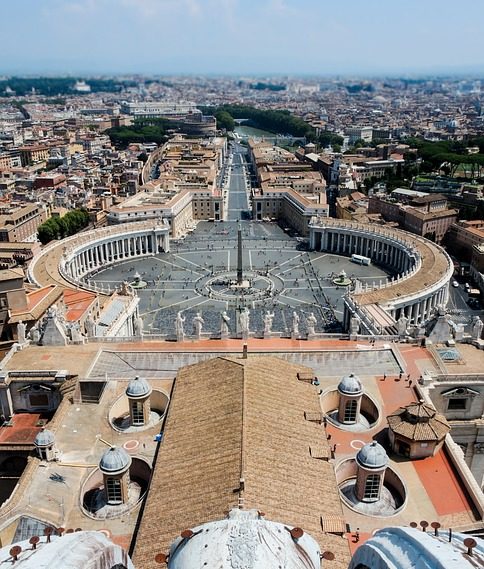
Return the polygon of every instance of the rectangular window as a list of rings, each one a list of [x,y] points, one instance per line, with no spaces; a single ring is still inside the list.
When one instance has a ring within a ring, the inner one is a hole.
[[[107,488],[107,498],[109,503],[122,503],[121,482],[119,479],[107,478],[106,482]]]
[[[367,499],[374,500],[379,498],[380,475],[376,474],[372,474],[367,477],[365,485],[365,489],[364,498]]]
[[[133,414],[132,412],[133,424],[136,425],[144,425],[143,403],[138,401],[136,401],[132,403],[133,407],[132,408]]]
[[[33,407],[48,407],[49,405],[49,399],[47,394],[30,394],[29,397],[30,406]]]
[[[355,423],[356,421],[357,401],[355,400],[350,400],[346,403],[345,407],[344,418],[344,423]]]
[[[467,406],[467,399],[465,398],[452,398],[448,400],[448,405],[447,409],[450,410],[465,410]]]

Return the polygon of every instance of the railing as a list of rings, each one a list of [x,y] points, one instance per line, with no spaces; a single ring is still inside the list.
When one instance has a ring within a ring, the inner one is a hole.
[[[449,374],[444,373],[440,374],[431,374],[433,380],[437,382],[460,382],[468,384],[479,382],[484,382],[484,374]]]
[[[379,335],[382,331],[381,327],[377,325],[373,318],[368,312],[365,307],[359,305],[348,295],[344,297],[344,302],[347,306],[350,312],[355,314],[359,318],[361,323],[371,335]]]

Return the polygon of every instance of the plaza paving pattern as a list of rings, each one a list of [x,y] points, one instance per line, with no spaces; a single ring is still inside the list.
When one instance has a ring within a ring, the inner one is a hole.
[[[303,239],[292,237],[275,223],[255,222],[242,222],[243,242],[243,270],[262,277],[255,286],[258,295],[245,291],[235,295],[227,286],[219,285],[215,296],[209,292],[206,282],[218,274],[237,273],[237,222],[200,222],[195,230],[182,241],[172,241],[171,252],[123,263],[99,272],[90,279],[102,285],[114,287],[125,281],[132,282],[137,271],[148,286],[137,291],[140,298],[140,309],[146,333],[174,335],[176,313],[181,311],[185,320],[184,329],[186,336],[193,333],[192,319],[199,311],[204,321],[203,332],[215,335],[220,331],[220,314],[225,309],[230,317],[230,333],[233,337],[238,333],[236,311],[245,306],[250,309],[250,331],[262,335],[264,312],[274,312],[272,331],[288,337],[291,332],[293,311],[299,315],[299,330],[302,337],[306,332],[305,318],[313,311],[318,321],[316,332],[340,332],[343,313],[343,296],[347,287],[336,287],[330,278],[343,270],[353,279],[358,279],[363,285],[384,282],[389,274],[381,267],[356,265],[349,258],[307,250]],[[273,285],[264,293],[260,293],[268,281]]]

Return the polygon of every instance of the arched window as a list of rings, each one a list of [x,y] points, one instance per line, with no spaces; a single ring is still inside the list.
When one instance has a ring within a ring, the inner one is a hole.
[[[379,498],[380,480],[380,474],[370,474],[366,479],[365,486],[364,499],[375,500]]]
[[[347,402],[345,406],[344,417],[344,423],[356,423],[357,401],[354,399],[352,399]]]

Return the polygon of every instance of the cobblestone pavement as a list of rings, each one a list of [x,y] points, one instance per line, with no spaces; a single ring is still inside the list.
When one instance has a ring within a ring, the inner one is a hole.
[[[146,288],[139,289],[140,312],[143,317],[146,332],[156,334],[174,334],[176,313],[181,311],[185,320],[185,334],[192,334],[192,319],[199,311],[204,321],[203,331],[215,334],[220,330],[220,312],[226,310],[230,319],[230,334],[237,333],[236,311],[246,305],[250,311],[250,330],[261,334],[264,328],[263,317],[266,311],[274,312],[272,331],[290,336],[293,312],[298,313],[300,334],[306,333],[305,318],[313,311],[318,321],[316,332],[340,332],[343,312],[343,296],[347,289],[333,285],[332,278],[344,270],[353,280],[358,279],[363,285],[383,282],[388,275],[380,266],[362,266],[352,263],[349,258],[306,250],[307,245],[303,239],[291,236],[276,224],[261,222],[242,222],[243,240],[243,268],[249,274],[263,277],[271,286],[264,293],[264,284],[257,283],[259,295],[255,296],[248,290],[234,292],[227,283],[215,286],[213,295],[206,286],[206,282],[219,274],[227,278],[227,273],[235,275],[237,260],[237,222],[200,222],[194,232],[181,241],[172,241],[171,252],[153,257],[126,262],[98,273],[90,279],[111,287],[124,281],[133,282],[136,271],[147,284]]]

